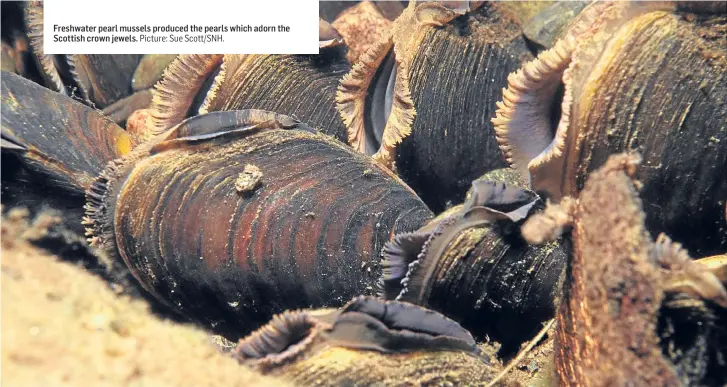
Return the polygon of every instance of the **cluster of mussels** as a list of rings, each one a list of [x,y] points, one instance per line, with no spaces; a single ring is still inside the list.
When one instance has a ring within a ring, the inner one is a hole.
[[[538,2],[412,1],[321,2],[319,55],[43,55],[43,2],[2,2],[2,201],[5,208],[22,205],[34,210],[51,207],[65,211],[67,228],[86,235],[90,248],[109,256],[112,283],[235,343],[230,355],[264,373],[280,375],[302,385],[725,385],[727,378],[727,2]],[[527,351],[549,345],[538,375],[519,366]]]

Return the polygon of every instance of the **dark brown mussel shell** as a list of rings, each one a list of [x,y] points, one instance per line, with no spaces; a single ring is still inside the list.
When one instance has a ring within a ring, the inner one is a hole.
[[[533,337],[542,327],[542,323],[554,317],[562,285],[564,269],[570,249],[569,240],[565,237],[541,246],[531,246],[521,237],[519,225],[531,215],[543,209],[544,203],[536,193],[512,184],[491,180],[474,181],[467,202],[444,213],[416,232],[398,234],[385,245],[381,286],[381,295],[386,298],[407,301],[436,310],[454,319],[480,339],[491,338],[502,344],[502,353],[507,354],[518,349],[521,343]]]
[[[159,62],[158,67],[168,64],[167,56],[132,54],[66,54],[46,55],[43,51],[43,3],[38,1],[24,3],[24,12],[27,34],[45,86],[53,90],[72,97],[90,106],[101,109],[118,123],[123,124],[128,116],[135,110],[149,107],[152,95],[146,90],[133,87],[132,81],[140,71],[149,73],[145,78],[154,78],[156,68],[150,68],[148,62]]]
[[[707,12],[718,8],[707,2],[593,2],[581,12],[551,48],[510,76],[494,121],[503,151],[511,163],[529,177],[534,189],[546,191],[554,202],[565,196],[574,196],[583,187],[586,175],[603,164],[611,154],[635,150],[644,155],[644,166],[637,171],[644,186],[640,192],[646,214],[646,224],[653,237],[663,232],[682,244],[694,256],[713,255],[727,251],[727,222],[723,215],[727,190],[727,87],[727,9],[717,14]]]
[[[144,288],[167,304],[226,337],[236,339],[268,321],[275,314],[288,309],[340,306],[355,295],[373,294],[380,271],[379,253],[392,234],[415,230],[434,216],[408,186],[368,157],[290,117],[266,111],[244,110],[209,113],[191,118],[135,150],[124,160],[112,164],[88,191],[91,243],[122,259]]]
[[[303,386],[382,385],[485,385],[493,379],[498,369],[499,363],[490,363],[489,357],[478,348],[471,334],[455,322],[436,312],[405,302],[389,301],[368,297],[357,297],[339,309],[290,311],[277,315],[266,325],[240,341],[233,355],[243,363],[266,374],[277,375]]]
[[[567,270],[567,286],[559,312],[555,340],[555,357],[560,385],[670,385],[723,386],[727,381],[727,297],[724,261],[716,268],[692,260],[682,247],[661,233],[654,242],[645,227],[645,216],[635,180],[641,162],[640,155],[618,154],[611,156],[601,168],[591,173],[573,206],[568,210],[574,247],[572,259]]]
[[[450,2],[447,6],[434,2],[412,2],[379,42],[361,57],[341,83],[337,100],[339,110],[347,126],[349,143],[358,150],[374,157],[400,174],[435,212],[443,210],[447,205],[462,202],[471,182],[490,170],[507,166],[498,146],[490,119],[493,115],[502,89],[507,83],[507,75],[522,64],[522,60],[532,59],[517,21],[498,4],[477,5],[472,2]]]
[[[32,81],[4,70],[1,75],[2,89],[2,127],[1,131],[2,163],[2,201],[4,205],[26,205],[33,211],[44,205],[68,211],[70,215],[66,217],[72,229],[82,232],[81,218],[83,214],[84,193],[109,162],[131,151],[132,143],[127,133],[99,112],[70,98],[43,87]]]
[[[340,35],[331,25],[320,20],[320,53],[316,55],[181,55],[174,60],[155,87],[152,104],[149,110],[151,117],[148,127],[144,129],[150,136],[161,133],[189,117],[210,112],[246,109],[258,109],[272,111],[292,116],[342,141],[345,139],[345,127],[335,108],[335,95],[338,82],[351,68],[345,57],[347,49]]]

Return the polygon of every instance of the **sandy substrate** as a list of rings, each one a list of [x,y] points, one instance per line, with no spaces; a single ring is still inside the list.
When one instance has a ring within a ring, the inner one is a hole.
[[[209,335],[195,328],[161,320],[150,313],[145,303],[116,295],[101,279],[70,263],[61,261],[29,243],[29,236],[43,231],[41,226],[30,226],[21,212],[2,219],[1,285],[2,289],[2,376],[0,381],[3,386],[224,386],[288,386],[284,382],[254,373],[218,352]]]

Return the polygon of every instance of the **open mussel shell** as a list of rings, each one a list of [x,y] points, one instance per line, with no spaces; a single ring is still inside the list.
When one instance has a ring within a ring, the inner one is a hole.
[[[77,214],[66,217],[73,223],[73,229],[83,231],[80,223],[85,192],[110,161],[120,157],[131,150],[132,142],[127,133],[97,111],[70,98],[54,92],[18,75],[4,71],[1,76],[2,88],[2,127],[1,131],[3,204],[27,205],[32,209],[45,204]],[[48,194],[49,190],[54,191],[53,195]]]
[[[532,246],[525,242],[519,232],[519,225],[532,214],[541,210],[544,204],[536,193],[515,185],[489,180],[478,180],[473,183],[471,192],[466,202],[444,213],[417,231],[395,235],[384,247],[381,292],[382,297],[415,303],[438,311],[456,320],[479,338],[489,337],[502,344],[504,353],[518,349],[521,343],[533,337],[545,321],[553,318],[562,286],[563,274],[570,247],[569,240],[564,237],[544,245]]]
[[[441,212],[448,204],[461,202],[471,182],[487,171],[507,166],[497,144],[490,119],[496,108],[495,104],[510,72],[518,68],[524,59],[532,59],[517,22],[495,4],[477,5],[472,2],[449,2],[448,6],[435,2],[411,3],[379,42],[360,58],[352,70],[342,81],[337,99],[339,110],[347,126],[349,143],[358,150],[371,155],[398,172],[407,183],[414,188],[433,210]]]
[[[335,108],[335,95],[338,82],[351,68],[345,57],[347,48],[340,34],[327,22],[319,20],[320,53],[316,55],[179,55],[165,71],[160,82],[154,87],[153,100],[149,110],[151,119],[146,130],[148,137],[161,133],[191,116],[217,111],[227,111],[245,109],[257,109],[273,111],[288,115],[307,123],[324,133],[340,139],[345,140],[345,127]]]
[[[340,309],[288,311],[276,316],[266,325],[240,341],[233,355],[242,362],[266,374],[278,375],[302,386],[381,385],[485,385],[493,379],[499,364],[490,362],[488,356],[481,352],[470,333],[455,322],[436,312],[405,302],[389,301],[368,297],[356,297]]]
[[[654,241],[645,228],[645,216],[634,180],[641,161],[639,155],[617,154],[610,157],[603,166],[591,174],[570,211],[574,247],[572,260],[567,269],[567,286],[558,316],[555,356],[560,383],[564,385],[600,385],[604,383],[618,385],[723,385],[727,380],[724,361],[727,336],[727,292],[724,284],[708,265],[693,261],[682,247],[662,234]]]
[[[582,188],[587,174],[602,165],[610,154],[636,149],[646,157],[638,177],[645,186],[640,192],[647,216],[646,224],[653,237],[663,231],[682,244],[696,257],[727,251],[727,223],[722,214],[727,191],[727,132],[724,124],[727,119],[727,41],[725,15],[683,13],[677,4],[666,2],[597,2],[586,7],[552,48],[541,53],[537,59],[511,75],[494,121],[502,149],[511,163],[529,177],[535,189],[547,191],[555,202],[562,196],[574,195]]]
[[[126,158],[111,165],[88,191],[91,242],[121,258],[144,288],[175,309],[232,339],[240,337],[286,309],[339,306],[357,294],[373,294],[380,269],[377,256],[391,234],[415,230],[434,216],[421,200],[399,179],[366,156],[292,118],[267,111],[245,110],[210,113],[190,118],[152,142],[142,145]]]

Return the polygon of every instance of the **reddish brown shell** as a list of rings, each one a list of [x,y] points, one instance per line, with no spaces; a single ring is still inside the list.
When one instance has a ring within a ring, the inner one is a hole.
[[[433,216],[411,189],[367,157],[289,117],[262,111],[230,111],[193,117],[164,135],[167,140],[147,149],[139,149],[133,159],[111,167],[89,192],[93,240],[120,256],[145,288],[164,302],[231,338],[244,335],[283,310],[314,306],[339,306],[355,295],[373,293],[379,273],[378,254],[392,233],[415,230]],[[243,190],[236,189],[236,182],[248,165],[257,167],[259,181]]]

